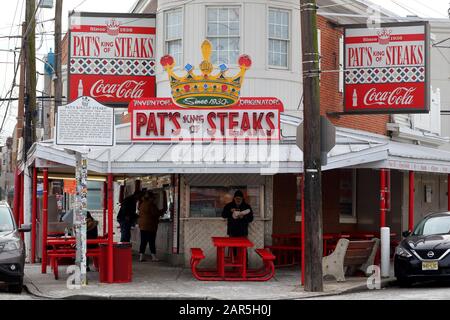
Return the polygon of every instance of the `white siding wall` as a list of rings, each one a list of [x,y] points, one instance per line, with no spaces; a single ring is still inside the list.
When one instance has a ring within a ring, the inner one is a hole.
[[[431,53],[431,85],[435,88],[440,88],[440,96],[441,110],[450,110],[450,50],[446,48],[437,48],[432,46]],[[440,23],[438,24],[431,22],[432,43],[436,43],[444,40],[450,38],[450,23]],[[440,117],[441,127],[441,135],[445,137],[450,137],[450,115],[443,115]],[[448,47],[450,45],[450,41],[448,40],[440,44],[440,46]],[[450,144],[445,144],[442,148],[450,150]]]
[[[298,116],[300,114],[297,109],[300,102],[301,92],[301,49],[299,1],[293,0],[276,1],[260,0],[223,1],[204,0],[191,1],[184,5],[182,2],[169,0],[160,0],[158,4],[157,21],[157,56],[161,57],[164,53],[164,11],[179,7],[183,8],[184,31],[183,38],[183,62],[176,62],[181,70],[187,62],[197,67],[202,58],[200,47],[202,42],[206,37],[206,7],[214,5],[227,5],[240,6],[240,16],[241,20],[240,29],[241,42],[240,47],[240,54],[249,54],[252,59],[252,66],[245,76],[241,96],[272,96],[281,99],[287,111]],[[290,10],[290,22],[291,34],[289,64],[289,70],[278,70],[269,68],[267,64],[268,60],[268,7],[281,8]],[[168,83],[167,74],[162,72],[162,68],[158,63],[157,72],[157,94],[161,97],[170,96],[170,88]],[[236,66],[230,66],[230,74],[237,72]]]

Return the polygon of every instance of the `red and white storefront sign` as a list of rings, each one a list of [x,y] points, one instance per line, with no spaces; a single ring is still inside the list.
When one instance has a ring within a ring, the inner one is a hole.
[[[344,77],[345,81],[344,100],[344,111],[355,113],[413,113],[428,112],[429,104],[428,61],[429,57],[428,46],[429,33],[427,23],[398,23],[381,25],[381,28],[351,27],[345,29],[345,66]]]
[[[134,99],[129,106],[129,112],[131,116],[131,138],[135,141],[172,141],[176,142],[185,141],[240,140],[280,140],[280,113],[284,110],[281,101],[276,98],[261,98],[241,98],[237,105],[227,108],[183,108],[176,105],[171,98]]]
[[[128,105],[132,99],[148,97],[154,97],[156,92],[155,83],[156,26],[154,15],[114,14],[82,13],[75,13],[70,16],[69,55],[69,79],[68,83],[69,101],[73,101],[81,95],[89,96],[104,104]]]

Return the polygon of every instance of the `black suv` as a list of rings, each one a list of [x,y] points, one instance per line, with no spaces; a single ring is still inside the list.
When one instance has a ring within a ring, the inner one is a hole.
[[[17,293],[21,293],[23,285],[24,268],[25,260],[25,246],[20,236],[20,232],[26,232],[30,231],[30,227],[24,225],[18,229],[15,224],[12,212],[9,206],[6,202],[0,202],[0,283],[6,283],[10,292]]]
[[[450,279],[450,212],[444,212],[440,213],[434,213],[427,216],[418,223],[413,232],[407,231],[403,233],[405,238],[395,250],[394,263],[395,275],[400,285],[405,286],[409,285],[414,281],[446,278]]]

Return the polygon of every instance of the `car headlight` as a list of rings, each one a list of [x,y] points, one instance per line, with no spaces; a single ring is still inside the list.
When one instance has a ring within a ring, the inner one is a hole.
[[[5,243],[3,247],[3,251],[9,251],[20,250],[21,248],[21,244],[20,240],[13,240]]]
[[[412,254],[407,250],[401,246],[397,246],[395,250],[395,254],[405,258],[409,258],[412,257]]]

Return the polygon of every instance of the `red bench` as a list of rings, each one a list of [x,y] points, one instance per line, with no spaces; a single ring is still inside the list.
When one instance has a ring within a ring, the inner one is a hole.
[[[62,248],[64,249],[56,249],[48,250],[47,256],[50,260],[50,264],[53,270],[55,280],[59,279],[59,274],[58,270],[59,264],[59,259],[70,258],[76,259],[76,249]],[[94,258],[94,265],[98,267],[98,260],[100,256],[100,251],[99,247],[94,249],[88,249],[86,256]]]

